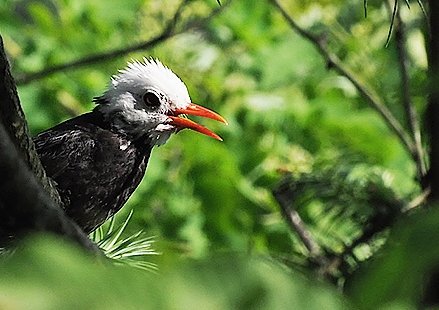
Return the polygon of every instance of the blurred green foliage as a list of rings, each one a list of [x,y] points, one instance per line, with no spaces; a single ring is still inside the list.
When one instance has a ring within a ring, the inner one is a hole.
[[[0,309],[11,309],[45,310],[52,309],[286,309],[292,306],[302,309],[321,309],[325,307],[332,309],[345,309],[347,304],[338,293],[321,284],[312,283],[302,275],[288,272],[276,263],[262,259],[247,260],[237,255],[218,257],[208,262],[187,261],[178,265],[166,266],[160,274],[152,274],[129,268],[117,267],[101,262],[97,262],[88,257],[81,255],[78,250],[67,246],[52,238],[47,237],[29,240],[17,252],[11,260],[0,262]]]
[[[162,276],[141,275],[134,271],[97,265],[66,248],[43,241],[30,242],[11,260],[3,263],[0,280],[0,304],[28,308],[17,297],[24,290],[36,309],[58,308],[62,302],[77,308],[87,304],[111,309],[122,305],[176,308],[192,302],[202,308],[257,308],[258,297],[264,298],[260,305],[270,308],[329,309],[344,308],[337,295],[323,288],[309,284],[305,278],[289,271],[291,266],[310,271],[313,267],[306,264],[308,253],[296,235],[290,231],[271,192],[286,175],[296,190],[295,206],[326,253],[333,256],[342,255],[349,275],[380,249],[386,240],[388,223],[380,230],[360,242],[371,222],[389,214],[398,214],[420,191],[415,175],[415,165],[397,138],[347,79],[327,69],[324,61],[310,43],[291,30],[273,6],[264,1],[235,0],[206,25],[180,34],[151,49],[72,70],[65,70],[19,87],[19,94],[32,131],[36,133],[93,108],[92,98],[103,92],[110,78],[132,58],[157,57],[179,75],[187,85],[193,101],[218,111],[230,122],[228,127],[208,122],[224,139],[223,144],[191,132],[182,132],[153,152],[145,179],[120,214],[122,220],[133,209],[128,235],[141,230],[157,239],[157,250],[163,253],[154,260],[166,274]],[[117,1],[53,0],[3,0],[0,4],[0,28],[14,74],[20,76],[93,54],[123,47],[147,40],[160,33],[180,1],[138,0]],[[361,1],[320,0],[316,1],[287,0],[282,3],[301,25],[325,37],[329,46],[355,74],[362,81],[384,99],[390,109],[402,123],[406,123],[401,100],[400,81],[394,41],[384,49],[390,18],[382,1],[368,1],[368,16],[365,20]],[[412,98],[420,113],[424,111],[427,61],[422,28],[426,23],[419,8],[414,4],[409,12],[405,7],[400,10],[407,24]],[[215,0],[189,1],[176,28],[190,19],[197,21],[219,6]],[[215,257],[236,252],[271,258],[285,265],[267,272],[267,264],[233,256],[222,263],[215,262]],[[354,296],[363,303],[359,289],[372,296],[373,279],[364,278]],[[179,267],[181,257],[209,260],[203,267],[191,262],[187,267]],[[164,285],[175,291],[175,299],[167,299]],[[100,305],[93,292],[104,286]],[[346,274],[335,274],[339,284],[344,284]],[[379,301],[368,299],[364,305],[378,305]],[[47,287],[57,287],[59,295],[50,292]],[[408,259],[407,252],[401,250],[401,259]],[[70,279],[60,288],[63,279]]]
[[[431,305],[433,309],[437,309],[438,300],[439,266],[439,249],[437,245],[437,236],[439,236],[439,213],[436,204],[431,208],[402,221],[393,231],[388,241],[388,246],[381,254],[380,258],[372,262],[355,275],[347,290],[353,297],[357,304],[366,309],[372,309],[383,305],[390,309],[424,309]]]

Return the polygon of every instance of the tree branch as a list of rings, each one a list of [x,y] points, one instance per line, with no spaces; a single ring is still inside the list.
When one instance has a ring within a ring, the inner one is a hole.
[[[341,60],[333,53],[328,49],[326,44],[322,38],[316,36],[298,25],[284,9],[277,0],[269,0],[279,11],[293,30],[313,44],[317,49],[328,65],[328,68],[332,68],[345,77],[353,84],[369,105],[371,107],[378,112],[385,122],[388,127],[395,133],[409,153],[414,159],[416,156],[416,146],[411,138],[378,95],[376,94],[355,76],[348,68],[344,66]]]
[[[320,266],[325,266],[327,262],[326,258],[322,255],[322,251],[318,243],[314,239],[312,235],[306,227],[298,212],[294,209],[290,207],[292,205],[293,199],[287,182],[282,183],[272,192],[279,205],[281,209],[283,215],[292,230],[297,234],[304,245],[309,252],[311,257],[317,261]]]
[[[36,152],[35,146],[30,136],[24,113],[20,104],[14,80],[11,74],[9,64],[4,49],[2,36],[0,34],[0,120],[4,125],[6,130],[17,148],[22,155],[25,162],[38,179],[51,198],[57,205],[61,205],[61,200],[57,191],[50,180],[47,176],[39,158]]]
[[[90,55],[80,59],[50,67],[37,72],[19,75],[16,79],[18,85],[22,85],[27,84],[33,81],[41,79],[61,71],[73,70],[88,65],[110,60],[119,57],[126,55],[133,52],[149,49],[177,35],[197,27],[204,25],[226,8],[228,3],[213,10],[208,16],[196,21],[192,20],[187,22],[178,31],[176,28],[177,23],[181,16],[181,12],[190,0],[183,0],[175,12],[173,17],[168,21],[162,32],[150,40],[146,41],[126,47],[113,50],[93,55]]]
[[[408,59],[405,45],[406,43],[406,36],[405,25],[401,17],[399,10],[397,10],[396,14],[397,26],[395,36],[398,58],[399,67],[401,78],[402,99],[406,115],[407,125],[415,142],[415,148],[414,159],[417,167],[417,171],[419,180],[422,180],[426,173],[426,168],[424,158],[424,153],[422,145],[420,125],[418,120],[418,116],[415,108],[412,102],[410,92],[411,87],[408,69]]]
[[[3,42],[0,35],[0,177],[0,242],[5,243],[15,237],[24,235],[30,232],[43,231],[53,232],[75,241],[86,249],[95,253],[100,253],[99,248],[91,242],[86,234],[62,212],[59,195],[46,176],[32,141],[20,104],[15,84],[10,72],[3,46]]]
[[[64,237],[72,240],[86,249],[96,254],[102,253],[97,246],[89,239],[75,223],[66,216],[63,212],[50,198],[47,193],[40,185],[33,174],[29,171],[27,167],[9,136],[2,123],[0,123],[0,176],[0,219],[1,223],[0,228],[0,241],[4,244],[10,242],[13,238],[26,235],[32,232],[42,231],[55,233]]]

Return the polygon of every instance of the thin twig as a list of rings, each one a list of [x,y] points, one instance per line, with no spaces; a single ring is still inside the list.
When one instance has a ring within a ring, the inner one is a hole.
[[[391,20],[387,37],[385,45],[387,48],[390,41],[391,35],[392,34],[395,20],[396,13],[398,10],[398,0],[394,0],[394,6],[392,11]]]
[[[423,5],[421,0],[415,0],[417,1],[420,8],[421,8],[422,14],[424,14],[424,17],[427,18],[428,18],[427,12],[425,10],[424,5]]]
[[[426,23],[426,29],[428,38],[431,38],[431,29],[429,21],[429,16],[426,11],[424,6],[421,0],[417,0],[418,5],[420,8],[425,19]]]
[[[409,153],[414,159],[416,155],[416,148],[414,143],[410,136],[377,94],[364,83],[357,78],[342,62],[334,53],[330,52],[323,40],[298,25],[280,4],[277,0],[270,0],[283,16],[294,31],[311,42],[317,49],[328,65],[329,68],[333,68],[335,70],[341,75],[347,78],[356,88],[370,106],[377,111],[391,130],[395,133]]]
[[[426,168],[424,158],[424,151],[422,146],[421,133],[418,115],[411,99],[410,90],[411,88],[408,70],[408,59],[406,49],[406,38],[405,25],[398,10],[396,14],[397,26],[395,36],[398,58],[399,68],[401,77],[402,99],[406,115],[407,124],[415,143],[415,151],[414,158],[417,168],[418,177],[420,181],[425,176]]]
[[[367,14],[368,4],[367,0],[363,0],[364,13],[364,17],[367,18]]]
[[[421,0],[417,0],[417,2],[424,16],[427,20],[428,23],[428,16],[424,6]]]
[[[119,57],[123,56],[136,51],[147,50],[175,36],[191,29],[199,27],[205,24],[227,7],[227,5],[230,1],[213,10],[209,15],[199,20],[192,20],[187,22],[178,31],[176,28],[177,23],[181,15],[182,9],[190,0],[184,0],[176,11],[173,17],[168,21],[167,25],[162,32],[150,40],[146,41],[126,47],[113,50],[93,55],[90,55],[80,59],[50,67],[37,72],[18,75],[16,79],[17,85],[22,85],[27,84],[33,81],[41,79],[58,72],[76,69],[88,65],[110,60]]]
[[[301,218],[298,212],[294,209],[289,206],[292,204],[292,199],[287,184],[282,184],[274,190],[273,194],[276,199],[287,222],[294,232],[296,232],[302,242],[310,254],[310,256],[317,260],[320,264],[322,266],[326,264],[326,259],[322,255],[322,251],[319,245],[314,239],[312,235]]]

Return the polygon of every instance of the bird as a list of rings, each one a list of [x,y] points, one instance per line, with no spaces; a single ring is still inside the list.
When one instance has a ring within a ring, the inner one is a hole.
[[[143,179],[152,149],[165,143],[171,135],[187,128],[221,141],[221,137],[209,129],[188,118],[189,115],[208,118],[227,124],[226,120],[219,114],[198,104],[192,103],[186,86],[174,72],[157,59],[152,58],[130,61],[126,67],[113,75],[107,88],[102,95],[93,98],[96,107],[89,112],[65,121],[36,135],[33,139],[39,157],[48,176],[53,180],[62,200],[62,206],[67,216],[74,220],[85,233],[90,234],[121,209]]]

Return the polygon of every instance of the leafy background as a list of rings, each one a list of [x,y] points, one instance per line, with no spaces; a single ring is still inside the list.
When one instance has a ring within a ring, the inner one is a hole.
[[[16,254],[1,261],[0,308],[15,309],[82,308],[154,307],[173,308],[195,307],[212,309],[249,308],[345,308],[352,302],[358,306],[416,307],[422,298],[423,290],[416,290],[428,277],[414,277],[405,289],[411,293],[409,297],[393,292],[399,284],[385,275],[395,267],[394,274],[404,274],[412,266],[392,261],[410,261],[407,253],[429,248],[429,244],[404,243],[404,236],[421,229],[417,223],[424,218],[439,219],[438,214],[415,214],[410,225],[400,225],[402,245],[398,241],[399,233],[390,233],[400,248],[392,248],[387,228],[410,201],[420,194],[415,165],[398,139],[346,78],[329,69],[312,44],[291,29],[270,1],[223,1],[222,12],[207,22],[170,38],[152,48],[71,70],[67,70],[27,83],[19,81],[26,74],[83,57],[149,40],[160,33],[181,1],[136,0],[108,1],[3,0],[0,4],[0,27],[13,72],[19,82],[19,94],[32,132],[36,133],[93,108],[92,98],[103,92],[111,77],[131,59],[153,56],[165,63],[186,82],[193,101],[217,111],[229,121],[229,126],[205,122],[225,139],[223,144],[188,131],[179,133],[165,145],[154,150],[145,179],[115,221],[123,221],[131,209],[134,213],[125,233],[129,236],[140,230],[156,239],[154,247],[161,255],[145,258],[158,265],[160,275],[141,273],[132,268],[98,265],[72,248],[46,237],[27,241]],[[316,33],[324,33],[327,44],[353,72],[382,98],[401,123],[405,123],[395,41],[384,47],[389,29],[389,13],[383,1],[368,1],[368,17],[364,18],[363,5],[357,1],[307,1],[290,0],[281,2],[301,25]],[[315,282],[317,266],[295,233],[290,230],[272,193],[286,178],[296,190],[294,205],[327,257],[342,259],[341,267],[330,271],[325,283]],[[410,10],[401,5],[401,14],[407,26],[407,50],[410,63],[411,97],[420,114],[424,113],[427,62],[424,31],[426,21],[415,1]],[[188,1],[176,26],[180,30],[188,20],[197,22],[219,7],[216,1]],[[378,218],[389,222],[366,239],[356,242]],[[437,254],[430,254],[419,269],[427,275],[437,260]],[[380,291],[382,299],[377,299],[376,282],[389,289]],[[335,291],[337,287],[348,292],[350,302]],[[372,272],[363,277],[361,271],[370,263]],[[437,235],[431,222],[432,235]]]

